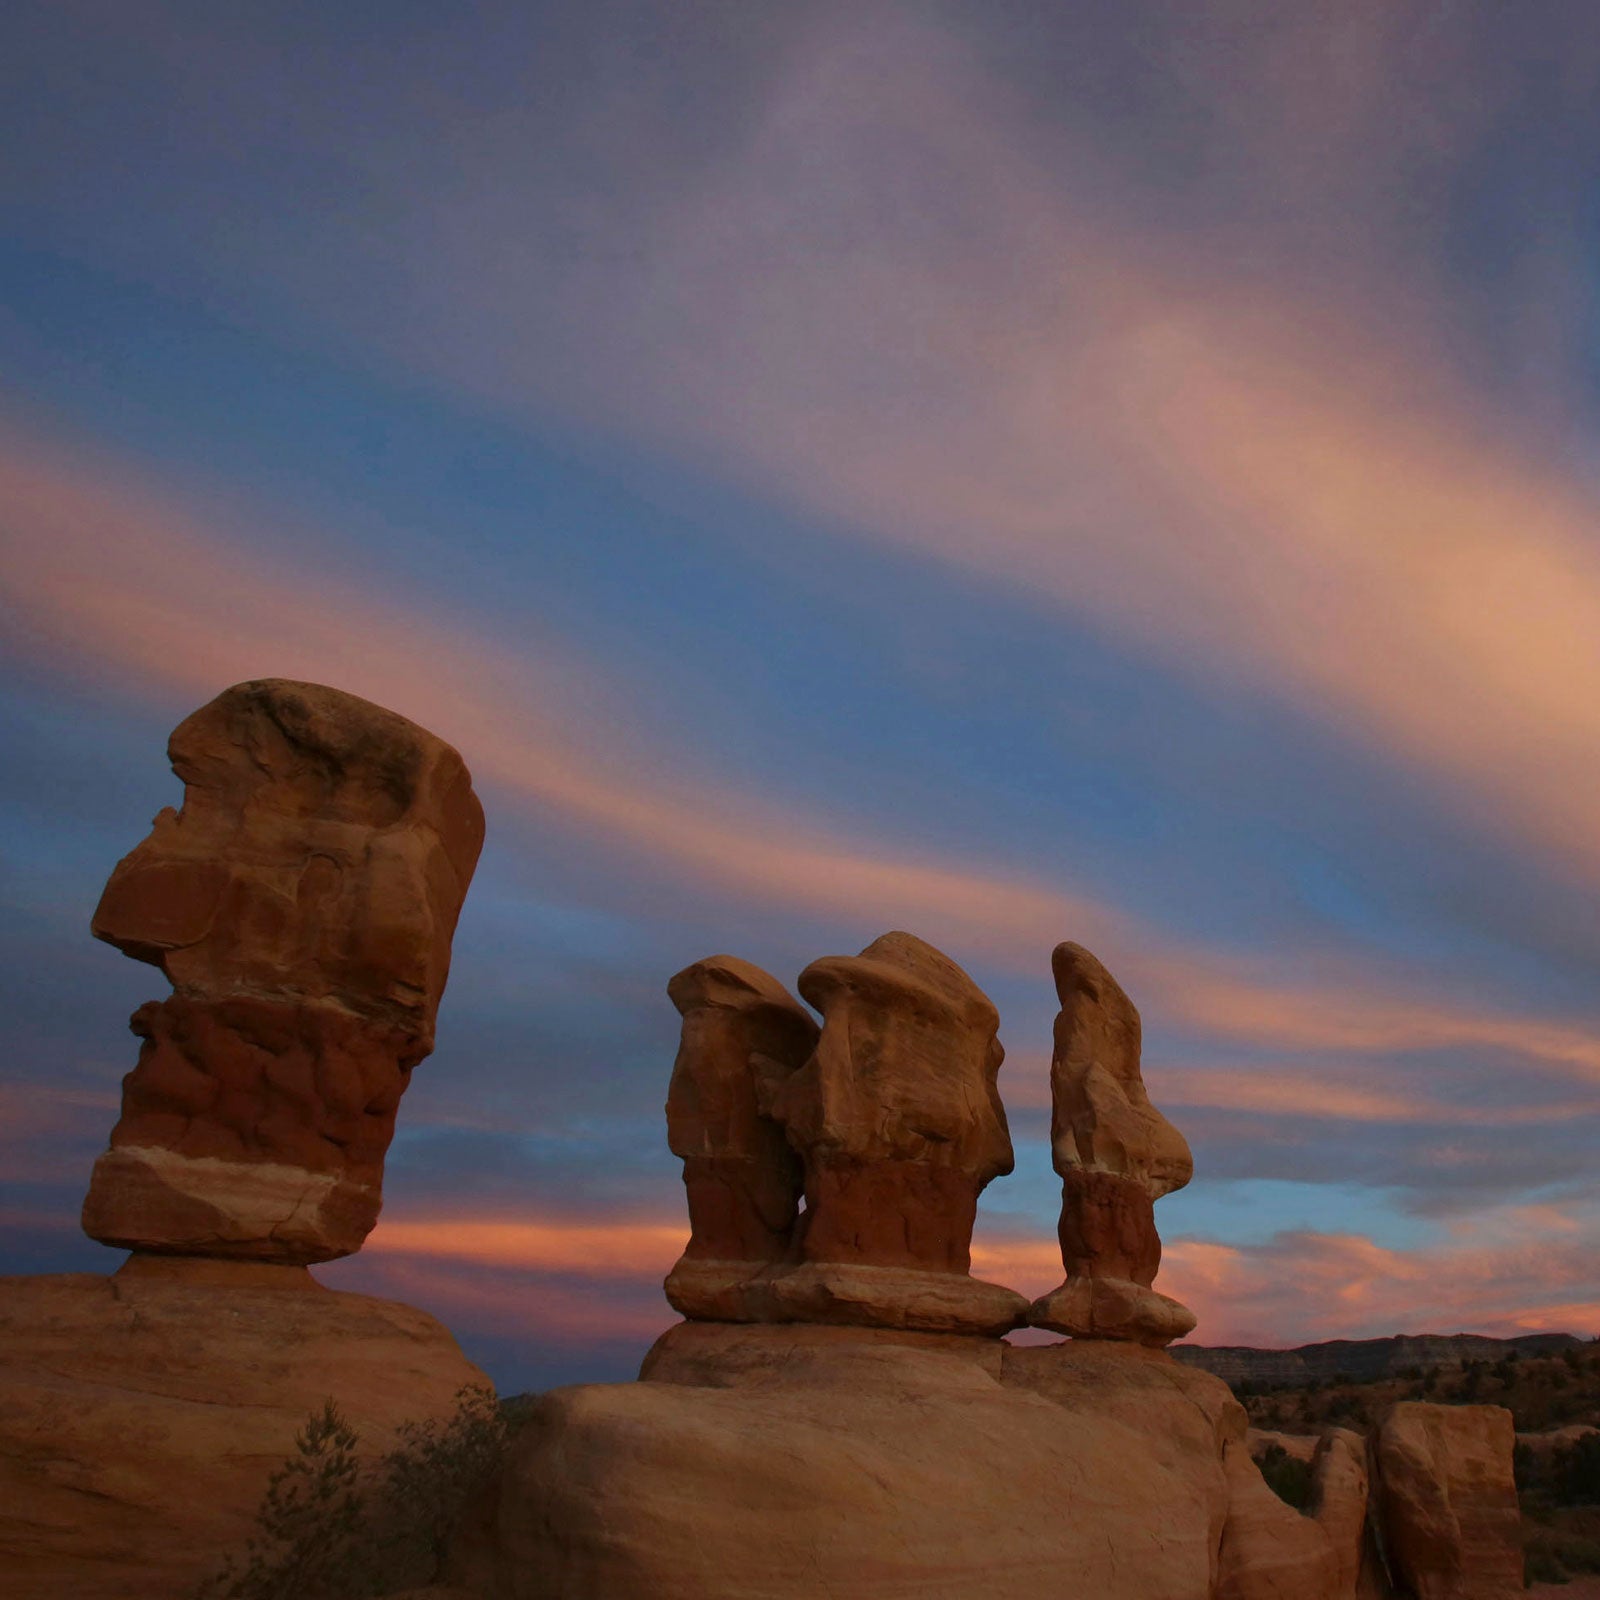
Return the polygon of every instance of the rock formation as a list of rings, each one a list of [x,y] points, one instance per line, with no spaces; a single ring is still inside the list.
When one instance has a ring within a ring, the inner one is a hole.
[[[1027,1305],[1015,1292],[969,1277],[971,1236],[979,1193],[992,1178],[1013,1168],[1012,1146],[995,1079],[1004,1054],[997,1036],[999,1014],[970,977],[939,951],[907,933],[893,932],[878,938],[856,957],[829,957],[812,963],[800,977],[800,992],[824,1017],[821,1034],[804,1066],[771,1086],[766,1105],[804,1162],[805,1211],[801,1220],[800,1265],[774,1279],[773,1294],[780,1316],[797,1321],[853,1323],[940,1332],[999,1333],[1020,1323]]]
[[[293,1454],[295,1434],[331,1395],[360,1435],[362,1459],[372,1461],[397,1445],[400,1423],[449,1417],[459,1389],[488,1382],[438,1321],[410,1307],[321,1287],[302,1267],[136,1255],[114,1276],[79,1274],[0,1278],[0,1589],[12,1600],[167,1600],[191,1594],[225,1556],[242,1557],[269,1474]]]
[[[1393,1407],[1376,1431],[1373,1454],[1378,1480],[1376,1502],[1385,1559],[1399,1587],[1419,1600],[1513,1600],[1522,1593],[1523,1570],[1519,1506],[1513,1470],[1514,1426],[1511,1411],[1495,1406],[1452,1406],[1405,1401]]]
[[[137,1250],[304,1264],[356,1251],[378,1216],[384,1158],[411,1068],[430,1052],[456,922],[483,840],[483,814],[457,751],[398,715],[332,688],[268,679],[231,688],[180,724],[168,744],[172,768],[185,785],[182,810],[163,809],[149,836],[113,871],[93,920],[94,935],[165,972],[175,994],[136,1011],[130,1025],[142,1041],[138,1064],[124,1082],[122,1115],[93,1173],[82,1221],[91,1238]]]
[[[760,1108],[811,1055],[820,1031],[816,1022],[773,976],[733,956],[715,956],[691,965],[669,980],[668,994],[682,1016],[681,1040],[669,1087],[666,1109],[669,1147],[682,1159],[692,1238],[664,1285],[670,1303],[684,1316],[740,1321],[774,1316],[769,1283],[774,1271],[792,1261],[803,1180],[801,1164],[780,1126]]]
[[[540,1396],[488,1504],[447,1563],[447,1578],[486,1600],[618,1600],[645,1593],[657,1600],[811,1600],[816,1596],[938,1596],[942,1600],[1034,1600],[1043,1595],[1153,1600],[1356,1600],[1345,1581],[1361,1516],[1330,1469],[1328,1516],[1302,1516],[1272,1495],[1247,1455],[1244,1413],[1223,1384],[1136,1343],[1080,1340],[1020,1349],[996,1339],[865,1328],[684,1323],[667,1332],[645,1360],[641,1383],[571,1387]]]
[[[1102,963],[1080,945],[1062,942],[1053,953],[1052,968],[1061,1008],[1055,1024],[1052,1066],[1052,1155],[1064,1186],[1059,1236],[1067,1276],[1063,1285],[1034,1303],[1027,1318],[1034,1325],[1083,1338],[1122,1340],[1160,1347],[1192,1330],[1196,1319],[1187,1308],[1151,1288],[1162,1254],[1153,1214],[1154,1200],[1185,1185],[1193,1174],[1192,1158],[1184,1137],[1149,1102],[1140,1074],[1141,1024],[1136,1008]]]

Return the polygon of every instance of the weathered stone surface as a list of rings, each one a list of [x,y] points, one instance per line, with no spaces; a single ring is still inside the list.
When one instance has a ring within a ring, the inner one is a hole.
[[[1420,1600],[1509,1600],[1522,1592],[1523,1575],[1520,1513],[1513,1472],[1514,1426],[1511,1412],[1495,1406],[1449,1406],[1404,1401],[1394,1406],[1377,1428],[1373,1448],[1377,1474],[1376,1499],[1385,1552],[1396,1579]]]
[[[1312,1458],[1313,1493],[1309,1511],[1327,1535],[1334,1558],[1334,1592],[1341,1596],[1358,1596],[1364,1561],[1368,1556],[1367,1525],[1370,1496],[1369,1474],[1365,1436],[1350,1429],[1329,1428],[1321,1435]]]
[[[992,1178],[1013,1168],[1012,1148],[995,1080],[1003,1057],[995,1008],[968,975],[941,953],[907,933],[889,933],[854,957],[831,957],[812,963],[800,977],[800,992],[825,1017],[821,1035],[805,1065],[772,1087],[766,1104],[805,1163],[800,1271],[779,1280],[780,1311],[789,1316],[975,1332],[1016,1325],[1027,1307],[1019,1295],[969,1279],[970,1243],[978,1195]],[[996,1304],[1007,1295],[1010,1310],[997,1317]],[[931,1321],[920,1320],[919,1307],[931,1307]]]
[[[1184,1137],[1150,1104],[1140,1073],[1142,1031],[1138,1011],[1101,962],[1081,946],[1063,942],[1052,954],[1052,970],[1061,1006],[1055,1025],[1052,1065],[1052,1157],[1064,1184],[1059,1236],[1067,1277],[1063,1286],[1033,1303],[1028,1318],[1035,1325],[1085,1338],[1112,1339],[1161,1346],[1191,1331],[1196,1321],[1186,1307],[1150,1288],[1160,1264],[1160,1244],[1153,1213],[1154,1200],[1188,1183],[1194,1166]]]
[[[819,1595],[988,1600],[1035,1600],[1042,1594],[1110,1600],[1213,1600],[1223,1549],[1231,1538],[1237,1566],[1310,1587],[1236,1588],[1229,1600],[1347,1600],[1327,1586],[1331,1562],[1325,1531],[1272,1498],[1244,1451],[1244,1413],[1222,1383],[1136,1345],[1083,1341],[1021,1350],[982,1338],[881,1329],[693,1323],[670,1330],[647,1357],[640,1384],[559,1389],[541,1398],[481,1523],[454,1554],[447,1577],[492,1600],[560,1594],[564,1600],[812,1600]],[[1258,1489],[1288,1520],[1251,1498]]]
[[[190,1593],[224,1556],[241,1554],[269,1473],[289,1456],[307,1417],[331,1396],[360,1433],[363,1457],[394,1449],[400,1422],[450,1415],[459,1389],[488,1382],[435,1319],[403,1305],[325,1289],[297,1266],[137,1256],[114,1276],[84,1275],[0,1278],[0,1586],[11,1600],[167,1600]]]
[[[150,835],[113,871],[93,920],[95,935],[164,970],[176,993],[137,1010],[130,1024],[143,1041],[138,1064],[124,1083],[123,1114],[91,1181],[83,1225],[93,1238],[134,1249],[301,1263],[340,1256],[358,1248],[378,1214],[383,1159],[410,1071],[431,1049],[455,924],[483,839],[483,816],[461,758],[449,745],[391,712],[324,686],[263,679],[231,688],[178,726],[168,746],[173,770],[185,783],[183,808],[161,812]]]
[[[685,1316],[737,1321],[777,1316],[767,1281],[773,1266],[791,1261],[797,1248],[796,1228],[803,1180],[800,1160],[778,1123],[760,1105],[812,1055],[819,1025],[774,977],[754,965],[730,956],[715,956],[686,967],[669,982],[668,994],[684,1019],[666,1105],[669,1147],[683,1162],[692,1237],[665,1284],[668,1301]]]

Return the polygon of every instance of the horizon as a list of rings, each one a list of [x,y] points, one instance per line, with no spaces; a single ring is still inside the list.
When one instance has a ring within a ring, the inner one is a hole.
[[[1143,1013],[1148,1093],[1194,1146],[1195,1181],[1158,1205],[1163,1290],[1199,1313],[1191,1342],[1273,1348],[1425,1331],[1600,1333],[1600,217],[1590,177],[1600,153],[1600,19],[1558,7],[1514,19],[1405,0],[1324,18],[1241,0],[1193,16],[1163,0],[1046,10],[1014,0],[746,9],[640,0],[482,7],[453,27],[420,6],[281,7],[224,18],[197,1],[21,0],[0,24],[10,225],[0,234],[0,662],[0,906],[13,1042],[0,1077],[0,1272],[110,1271],[120,1259],[78,1232],[78,1207],[136,1053],[125,1018],[167,984],[87,932],[108,873],[182,790],[163,757],[169,730],[231,683],[269,675],[331,684],[404,714],[461,750],[488,815],[488,841],[459,925],[436,1045],[402,1103],[377,1230],[321,1281],[422,1306],[506,1389],[627,1376],[672,1315],[659,1288],[688,1231],[662,1111],[678,1035],[667,977],[724,949],[781,978],[903,926],[966,967],[999,1007],[1016,1171],[983,1194],[972,1270],[1035,1295],[1060,1281],[1049,1148],[1050,948],[1072,938],[1102,957]]]

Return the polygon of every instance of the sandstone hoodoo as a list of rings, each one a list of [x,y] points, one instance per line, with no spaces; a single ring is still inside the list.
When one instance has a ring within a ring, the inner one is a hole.
[[[1162,1253],[1153,1210],[1155,1200],[1186,1185],[1193,1174],[1192,1156],[1183,1135],[1149,1102],[1141,1076],[1142,1029],[1138,1010],[1103,964],[1082,946],[1062,942],[1053,952],[1052,969],[1061,1008],[1055,1024],[1052,1066],[1052,1157],[1064,1185],[1059,1235],[1067,1280],[1031,1306],[1028,1320],[1036,1326],[1084,1338],[1123,1340],[1160,1347],[1192,1330],[1196,1320],[1188,1308],[1152,1289]]]
[[[970,1277],[970,1244],[978,1196],[990,1179],[1012,1169],[1012,1147],[996,1080],[1003,1057],[996,1009],[970,977],[945,955],[910,934],[892,931],[854,957],[823,957],[801,974],[799,990],[823,1016],[822,1028],[771,974],[731,956],[709,957],[673,977],[668,990],[684,1021],[666,1107],[670,1145],[683,1161],[691,1224],[690,1244],[666,1281],[667,1298],[686,1316],[709,1320],[846,1324],[940,1333],[1002,1333],[1022,1322],[1027,1302],[1014,1291]]]
[[[329,687],[264,679],[230,688],[174,730],[168,756],[185,789],[182,809],[162,811],[149,835],[112,873],[92,922],[96,936],[163,970],[175,993],[140,1007],[130,1024],[142,1042],[137,1066],[124,1082],[122,1116],[93,1172],[82,1221],[91,1238],[137,1250],[305,1265],[357,1251],[379,1214],[383,1163],[411,1069],[431,1051],[455,925],[484,838],[483,814],[460,756],[446,743],[394,713]]]
[[[768,1104],[804,1165],[805,1211],[800,1223],[799,1264],[773,1281],[778,1314],[787,1320],[868,1325],[936,1332],[1000,1333],[1021,1323],[1027,1304],[1014,1291],[970,1278],[970,1246],[978,1196],[991,1179],[1013,1169],[1012,1146],[996,1079],[1003,1057],[996,1009],[969,976],[948,957],[910,934],[892,931],[853,956],[814,961],[800,977],[799,989],[825,1019],[814,1050],[801,1068],[777,1083]]]
[[[821,1032],[775,978],[729,956],[696,963],[671,981],[684,1027],[667,1102],[670,1142],[684,1162],[693,1237],[667,1288],[688,1317],[656,1341],[635,1384],[571,1386],[539,1397],[446,1566],[464,1592],[494,1599],[810,1600],[818,1594],[1034,1600],[1043,1594],[1113,1600],[1381,1600],[1399,1596],[1372,1531],[1367,1440],[1342,1429],[1305,1442],[1309,1497],[1303,1514],[1277,1496],[1252,1459],[1245,1411],[1220,1379],[1177,1362],[1161,1345],[1193,1318],[1149,1288],[1159,1257],[1152,1200],[1189,1178],[1185,1141],[1148,1103],[1139,1079],[1138,1014],[1095,959],[1071,944],[1057,950],[1056,1146],[1067,1198],[1062,1230],[1071,1291],[1098,1319],[1057,1343],[1017,1347],[1002,1339],[1025,1302],[967,1273],[974,1206],[986,1181],[1010,1167],[1011,1145],[995,1082],[1001,1058],[995,1009],[955,963],[907,934],[887,934],[856,956],[814,962],[798,986],[824,1018]],[[1448,1448],[1411,1473],[1389,1524],[1412,1529],[1445,1478],[1456,1519],[1428,1525],[1436,1555],[1491,1549],[1497,1572],[1515,1564],[1516,1530],[1467,1481],[1509,1474],[1509,1434],[1459,1473]],[[1498,1590],[1434,1587],[1432,1600],[1502,1600]],[[1103,1316],[1102,1287],[1120,1311]]]
[[[669,1086],[666,1109],[669,1147],[682,1161],[692,1237],[665,1284],[668,1301],[684,1316],[732,1321],[772,1318],[772,1273],[792,1262],[803,1182],[803,1169],[780,1124],[762,1110],[785,1080],[810,1058],[820,1031],[816,1022],[774,976],[733,956],[715,956],[692,964],[670,980],[667,993],[682,1016],[681,1041]]]
[[[384,1158],[411,1067],[430,1052],[458,914],[483,840],[483,816],[461,758],[450,746],[395,714],[330,688],[270,679],[231,688],[178,727],[169,749],[185,798],[113,872],[94,917],[93,932],[130,955],[162,967],[175,992],[134,1013],[140,1061],[123,1082],[122,1116],[94,1169],[82,1220],[90,1236],[134,1251],[116,1273],[0,1278],[0,1571],[20,1600],[172,1600],[243,1549],[270,1473],[290,1455],[308,1414],[334,1400],[370,1463],[397,1444],[404,1424],[442,1421],[463,1389],[489,1387],[444,1326],[416,1309],[318,1285],[306,1265],[357,1251],[378,1215]]]

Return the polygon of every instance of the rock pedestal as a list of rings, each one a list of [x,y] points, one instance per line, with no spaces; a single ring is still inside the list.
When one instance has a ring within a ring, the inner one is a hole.
[[[813,1053],[819,1025],[773,976],[732,956],[715,956],[691,965],[670,980],[667,992],[682,1016],[681,1041],[669,1088],[666,1108],[669,1146],[682,1161],[691,1229],[689,1244],[664,1284],[669,1302],[685,1316],[731,1321],[758,1320],[774,1316],[770,1281],[775,1270],[792,1263],[797,1246],[797,1219],[804,1180],[800,1160],[777,1123],[760,1108]]]
[[[800,1264],[775,1280],[772,1290],[780,1315],[790,1320],[895,1327],[940,1332],[999,1333],[1019,1324],[1027,1306],[1013,1291],[970,1278],[970,1243],[978,1196],[989,1180],[1013,1168],[1012,1146],[995,1079],[1003,1058],[996,1009],[966,973],[934,948],[904,932],[883,935],[855,957],[831,957],[812,963],[800,977],[800,992],[824,1017],[821,1034],[809,1059],[770,1093],[770,1109],[804,1163],[805,1212],[801,1220]]]
[[[91,1237],[133,1250],[301,1264],[356,1251],[379,1214],[383,1160],[411,1069],[430,1052],[456,922],[483,840],[483,815],[461,757],[450,746],[396,714],[331,688],[265,679],[232,688],[182,722],[168,744],[173,769],[186,785],[182,810],[162,810],[149,836],[113,871],[93,920],[94,935],[163,970],[175,994],[139,1008],[130,1025],[142,1041],[138,1064],[124,1082],[123,1113],[92,1176],[82,1222]]]
[[[1031,1306],[1027,1319],[1034,1325],[1082,1338],[1121,1340],[1161,1347],[1193,1329],[1196,1319],[1186,1307],[1152,1289],[1162,1253],[1153,1210],[1155,1200],[1189,1182],[1193,1161],[1183,1136],[1150,1103],[1140,1075],[1141,1025],[1137,1009],[1101,962],[1081,946],[1063,942],[1053,953],[1052,968],[1061,1008],[1055,1026],[1052,1065],[1052,1157],[1064,1186],[1059,1232],[1066,1282]]]
[[[8,1600],[168,1600],[192,1594],[225,1557],[242,1557],[269,1474],[294,1454],[296,1434],[330,1396],[359,1434],[362,1460],[372,1461],[397,1446],[400,1423],[450,1417],[460,1389],[489,1383],[437,1320],[406,1305],[325,1289],[301,1267],[175,1257],[135,1257],[117,1273],[0,1278],[0,1585]]]

